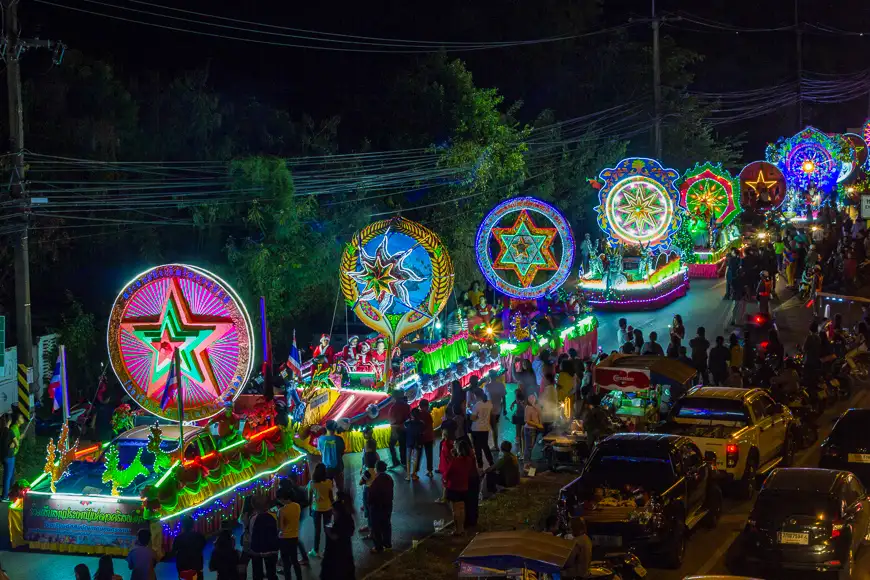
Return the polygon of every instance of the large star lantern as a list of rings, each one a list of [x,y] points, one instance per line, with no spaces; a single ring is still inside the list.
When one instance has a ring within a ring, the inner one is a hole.
[[[222,338],[233,329],[234,325],[231,319],[222,320],[211,317],[200,317],[193,314],[176,279],[167,285],[163,309],[156,322],[152,320],[126,320],[120,324],[121,333],[135,338],[151,351],[150,378],[147,388],[147,395],[152,398],[161,396],[176,350],[179,356],[182,377],[196,385],[198,391],[218,398],[222,392],[215,375],[209,351],[209,347]]]
[[[657,228],[666,209],[662,203],[660,193],[644,184],[638,183],[624,191],[614,208],[617,215],[622,217],[621,221],[624,228],[629,229],[633,228],[640,233]]]
[[[493,228],[492,233],[499,245],[499,252],[493,263],[493,268],[503,270],[512,270],[520,280],[520,284],[524,287],[530,286],[539,271],[550,271],[557,270],[558,266],[552,252],[552,245],[558,233],[557,228],[536,227],[527,210],[521,210],[513,226],[506,228]]]
[[[412,269],[405,265],[405,261],[414,248],[409,249],[400,253],[391,254],[388,248],[388,235],[384,235],[381,242],[376,249],[374,255],[370,255],[364,247],[360,247],[359,267],[356,271],[346,272],[349,277],[362,286],[358,301],[377,301],[380,311],[386,313],[392,305],[395,300],[410,308],[410,299],[408,290],[406,286],[406,282],[420,282],[424,280]]]

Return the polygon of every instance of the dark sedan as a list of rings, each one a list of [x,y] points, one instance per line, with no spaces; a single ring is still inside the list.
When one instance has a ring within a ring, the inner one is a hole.
[[[821,446],[821,455],[819,467],[829,469],[835,469],[849,471],[857,475],[865,486],[870,485],[870,428],[870,409],[849,409],[837,420],[830,435],[824,440]]]
[[[870,502],[863,484],[852,474],[844,471],[804,468],[785,468],[775,470],[770,474],[756,500],[741,539],[745,560],[752,568],[795,569],[838,572],[841,578],[851,578],[856,553],[867,533],[870,522]]]

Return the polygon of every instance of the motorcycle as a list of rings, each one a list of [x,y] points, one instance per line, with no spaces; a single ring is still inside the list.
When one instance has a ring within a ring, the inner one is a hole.
[[[606,554],[602,560],[591,562],[587,578],[593,578],[596,580],[632,580],[646,577],[647,573],[640,560],[633,552],[629,551],[630,552]]]

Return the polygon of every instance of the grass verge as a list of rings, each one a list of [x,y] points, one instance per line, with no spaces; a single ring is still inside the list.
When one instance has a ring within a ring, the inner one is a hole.
[[[559,489],[577,477],[576,474],[547,472],[530,479],[525,479],[518,488],[498,494],[480,505],[479,523],[476,530],[467,532],[464,538],[445,535],[434,535],[420,542],[418,546],[403,553],[381,568],[367,575],[364,580],[442,580],[456,576],[455,561],[476,532],[506,531],[518,529],[540,528],[546,516],[555,510]]]

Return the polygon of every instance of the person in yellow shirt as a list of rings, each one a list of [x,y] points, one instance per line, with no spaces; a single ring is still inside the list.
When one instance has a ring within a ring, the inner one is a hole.
[[[289,580],[291,567],[295,573],[297,580],[302,580],[301,566],[297,557],[301,511],[300,505],[291,499],[289,493],[281,493],[278,499],[281,506],[278,513],[279,540],[280,552],[285,572],[285,577]]]
[[[333,481],[327,477],[326,466],[322,463],[318,463],[314,469],[312,479],[307,486],[315,530],[314,547],[309,553],[309,557],[319,557],[321,533],[330,523],[332,515],[332,509],[335,493]]]

